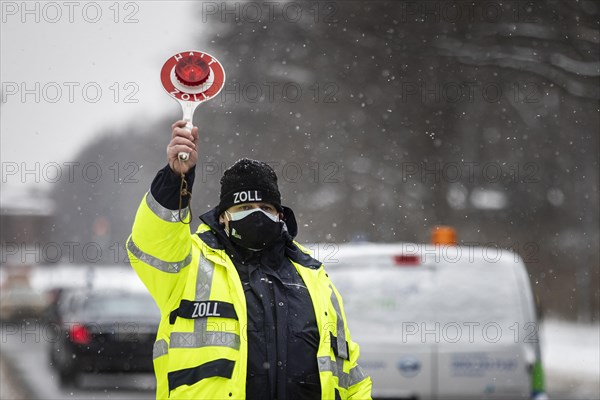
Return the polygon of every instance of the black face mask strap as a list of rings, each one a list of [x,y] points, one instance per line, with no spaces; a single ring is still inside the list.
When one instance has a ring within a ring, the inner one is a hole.
[[[179,193],[179,204],[178,211],[179,219],[182,223],[186,224],[190,224],[192,220],[191,199],[191,193],[188,189],[188,184],[184,174],[182,171],[181,176],[181,181]],[[186,195],[188,197],[189,221],[187,222],[184,221],[184,218],[182,218],[182,207],[183,199]],[[181,164],[184,161],[178,160]]]

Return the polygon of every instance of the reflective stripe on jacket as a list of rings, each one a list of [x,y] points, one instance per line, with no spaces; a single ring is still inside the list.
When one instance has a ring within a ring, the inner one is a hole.
[[[132,266],[155,300],[162,313],[153,353],[158,399],[245,399],[247,358],[248,354],[246,330],[247,314],[244,291],[237,271],[225,251],[213,248],[203,241],[200,234],[211,229],[203,223],[195,235],[190,235],[189,227],[179,221],[179,212],[164,208],[148,192],[139,206],[131,235],[127,242],[127,249]],[[321,385],[322,399],[371,399],[371,380],[358,365],[359,347],[351,339],[346,322],[342,300],[322,266],[318,269],[308,268],[291,260],[304,282],[312,299],[320,336],[317,358]],[[187,209],[180,213],[187,223],[190,214]],[[296,243],[303,252],[308,252]]]

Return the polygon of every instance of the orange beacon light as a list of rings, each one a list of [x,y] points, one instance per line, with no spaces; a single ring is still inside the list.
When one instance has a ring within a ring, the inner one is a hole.
[[[449,226],[439,225],[441,226],[436,226],[432,229],[431,238],[431,243],[435,245],[457,245],[457,234],[455,229]]]

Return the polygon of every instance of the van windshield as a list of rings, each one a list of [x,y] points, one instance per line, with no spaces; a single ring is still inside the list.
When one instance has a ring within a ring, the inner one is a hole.
[[[346,314],[354,329],[377,329],[392,333],[402,329],[402,324],[420,324],[425,323],[427,327],[433,327],[437,323],[442,325],[455,324],[463,326],[473,323],[484,325],[490,323],[500,325],[504,331],[516,323],[521,325],[525,322],[520,290],[514,266],[467,263],[463,265],[440,263],[431,268],[420,267],[400,267],[392,265],[367,265],[341,262],[333,268],[328,268],[329,275],[343,297]]]

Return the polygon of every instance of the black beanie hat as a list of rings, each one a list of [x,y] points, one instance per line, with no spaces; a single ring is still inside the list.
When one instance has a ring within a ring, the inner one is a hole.
[[[252,202],[263,202],[271,204],[280,212],[283,210],[281,204],[281,197],[278,188],[276,172],[267,164],[260,161],[243,158],[238,161],[225,171],[220,181],[221,185],[220,202],[218,206],[218,211],[219,215],[233,205]]]

